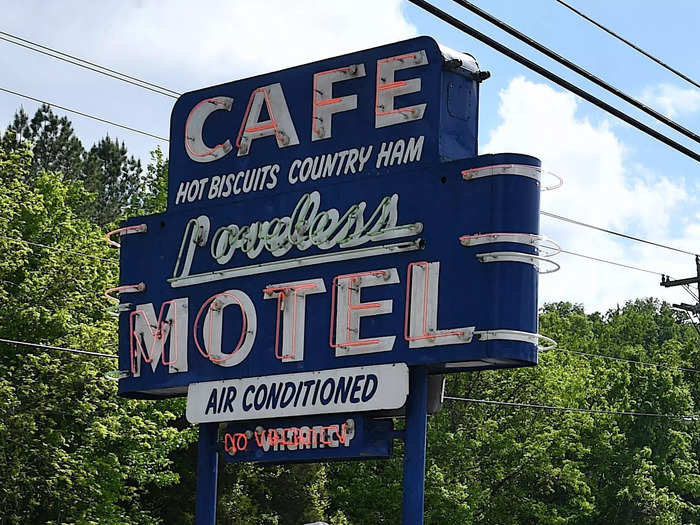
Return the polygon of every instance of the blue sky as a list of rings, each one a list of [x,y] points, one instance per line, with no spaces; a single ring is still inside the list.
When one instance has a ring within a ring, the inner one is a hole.
[[[700,165],[587,103],[564,92],[541,77],[407,3],[398,0],[335,2],[315,0],[211,1],[201,10],[184,1],[159,2],[153,1],[91,2],[80,0],[50,3],[31,0],[5,4],[0,29],[180,91],[203,87],[424,33],[455,49],[470,52],[493,76],[481,86],[480,145],[482,151],[516,150],[541,156],[546,168],[564,177],[563,188],[543,195],[543,209],[577,219],[700,252],[700,218],[697,197],[700,186]],[[575,15],[554,1],[474,0],[476,4],[635,97],[639,97],[692,130],[700,131],[700,93],[688,84]],[[95,74],[0,41],[0,86],[166,136],[173,100]],[[700,1],[678,0],[661,5],[650,1],[569,0],[572,4],[697,80],[700,76],[697,36]],[[660,289],[656,276],[563,255],[557,256],[563,270],[541,279],[542,301],[566,299],[584,303],[588,310],[604,310],[633,297],[654,295],[670,301],[691,300],[681,291]],[[695,267],[692,257],[633,243],[543,218],[541,230],[567,249],[668,273],[678,277],[690,275]],[[448,0],[434,3],[523,54],[696,150],[700,147],[545,58]],[[125,140],[131,152],[143,158],[160,142],[71,115],[79,138],[88,146],[107,133]],[[33,114],[36,104],[0,93],[0,126],[5,127],[20,104]]]
[[[645,90],[665,83],[681,89],[691,89],[692,86],[576,15],[553,0],[520,1],[504,0],[486,2],[482,0],[473,3],[636,98],[643,98]],[[646,0],[628,1],[568,0],[571,4],[694,79],[700,82],[700,58],[695,36],[700,22],[700,3],[690,0],[675,0],[662,10],[657,3]],[[483,92],[481,117],[482,133],[487,133],[499,122],[496,112],[485,110],[498,104],[498,93],[514,76],[522,75],[529,80],[550,84],[540,76],[488,47],[426,14],[411,4],[407,4],[406,11],[409,20],[423,33],[437,35],[439,40],[454,48],[467,50],[477,56],[483,67],[492,71],[493,75]],[[668,129],[643,113],[626,105],[596,86],[584,80],[468,11],[448,0],[433,3],[538,63],[545,65],[564,78],[588,89],[593,93],[689,146],[693,145],[692,141]],[[656,142],[642,133],[626,125],[584,101],[580,107],[580,115],[596,121],[607,118],[620,128],[618,133],[628,147],[634,149],[635,157],[651,169],[666,170],[670,167],[689,173],[699,168],[697,163]],[[681,112],[673,118],[691,130],[700,130],[700,109],[697,105],[694,112]],[[657,101],[649,101],[650,106],[663,113],[666,108]]]

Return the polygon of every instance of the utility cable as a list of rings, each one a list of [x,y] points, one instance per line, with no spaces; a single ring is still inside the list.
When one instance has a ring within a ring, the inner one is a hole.
[[[700,153],[686,147],[620,110],[536,63],[510,49],[506,46],[471,27],[462,21],[439,9],[426,0],[408,0],[413,4],[503,54],[591,103],[681,153],[695,160],[700,162]]]
[[[84,253],[63,248],[25,240],[25,239],[6,236],[4,235],[0,235],[0,239],[3,239],[11,241],[24,243],[31,246],[41,247],[46,249],[59,251],[71,254],[102,261],[117,265],[120,263],[115,260]]]
[[[692,256],[698,256],[698,254],[682,249],[659,243],[638,237],[633,236],[612,230],[593,225],[545,211],[540,211],[540,214],[552,218],[580,226],[592,229],[638,242],[647,244]]]
[[[555,351],[563,352],[582,356],[586,356],[600,359],[639,365],[681,371],[696,374],[700,373],[700,370],[696,369],[656,363],[627,359],[599,354],[570,350],[557,347]]]
[[[698,296],[689,285],[683,285],[683,287],[686,291],[696,302],[700,302],[700,298]]]
[[[656,413],[650,413],[630,411],[615,411],[554,406],[538,404],[522,403],[500,401],[458,397],[452,396],[444,396],[444,400],[451,400],[475,403],[533,409],[537,409],[595,414],[602,415],[616,415],[642,417],[649,417],[673,419],[677,419],[685,421],[693,421],[700,422],[700,415],[691,414],[689,415]]]
[[[586,255],[579,253],[561,249],[561,253],[564,253],[578,257],[625,268],[630,269],[661,276],[665,276],[666,274],[661,272],[634,266],[609,260]]]
[[[533,48],[602,88],[651,116],[657,120],[697,142],[700,142],[699,135],[616,88],[609,83],[543,45],[470,2],[463,0],[453,0],[454,2],[467,9],[504,31]]]
[[[52,103],[30,96],[1,87],[0,86],[0,91],[4,92],[43,104],[88,118],[124,129],[147,136],[166,142],[170,142],[167,138],[148,132],[108,120],[76,110],[72,109]]]
[[[77,349],[54,346],[15,340],[0,338],[0,343],[5,343],[32,347],[66,352],[71,353],[80,354],[113,359],[118,359],[118,355],[94,352]]]
[[[170,89],[123,73],[54,49],[8,33],[0,31],[0,40],[2,40],[65,62],[99,73],[153,92],[173,98],[176,98],[181,94]]]
[[[563,0],[555,0],[560,4],[609,34],[645,56],[663,67],[674,74],[698,88],[700,88],[700,84],[686,75],[663,62],[662,60],[652,55],[638,46],[603,25],[572,6]]]

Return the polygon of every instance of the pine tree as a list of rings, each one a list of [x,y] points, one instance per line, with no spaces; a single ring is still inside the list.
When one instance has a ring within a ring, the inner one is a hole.
[[[126,210],[142,208],[144,196],[148,192],[140,160],[128,155],[127,149],[124,143],[106,136],[91,148],[85,156],[83,168],[83,181],[86,189],[95,195],[95,200],[88,215],[98,225],[105,226],[125,216]]]
[[[49,106],[44,104],[37,111],[32,119],[21,109],[15,114],[13,121],[7,129],[11,134],[7,134],[8,140],[4,145],[16,149],[23,143],[28,142],[32,144],[33,157],[29,173],[30,182],[36,179],[44,170],[56,173],[65,181],[81,180],[82,158],[85,151],[80,140],[76,137],[71,123],[67,117],[59,117],[55,115]]]

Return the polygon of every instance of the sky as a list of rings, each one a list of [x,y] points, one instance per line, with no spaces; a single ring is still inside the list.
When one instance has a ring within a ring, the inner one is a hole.
[[[700,252],[700,164],[615,118],[403,0],[361,0],[345,1],[217,0],[195,4],[178,0],[65,1],[54,2],[2,0],[1,30],[181,92],[230,81],[418,35],[428,35],[452,48],[472,54],[493,76],[481,85],[479,153],[514,151],[539,156],[545,169],[563,178],[563,187],[542,194],[542,210],[694,252]],[[582,19],[553,0],[473,0],[475,4],[693,131],[700,132],[700,91]],[[174,100],[0,41],[0,87],[167,137]],[[697,81],[700,77],[700,56],[697,52],[697,23],[700,19],[700,1],[674,0],[663,9],[649,0],[569,0],[575,6]],[[670,302],[693,302],[683,290],[660,288],[659,276],[561,253],[555,257],[562,270],[540,277],[540,303],[565,300],[583,304],[587,311],[606,311],[633,298],[655,296]],[[676,278],[694,276],[694,257],[627,240],[542,216],[541,232],[567,250],[671,275]],[[698,152],[700,146],[546,58],[448,0],[434,0],[435,5]],[[106,134],[125,141],[130,152],[146,161],[154,147],[168,148],[164,142],[70,114],[77,135],[87,148]],[[38,104],[0,92],[0,128],[5,128],[20,105],[32,115]]]

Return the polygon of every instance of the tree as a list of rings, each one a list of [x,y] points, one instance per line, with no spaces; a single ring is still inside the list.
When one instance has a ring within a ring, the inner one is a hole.
[[[85,189],[93,194],[93,199],[86,199],[83,208],[75,210],[79,217],[87,218],[104,228],[125,217],[127,213],[145,209],[145,199],[155,199],[163,188],[152,186],[163,182],[157,177],[162,174],[167,162],[158,148],[154,153],[152,169],[144,175],[140,161],[128,153],[125,143],[106,136],[86,152],[81,142],[75,135],[69,118],[56,116],[49,105],[42,105],[30,120],[22,108],[15,115],[0,143],[5,151],[17,151],[28,146],[33,154],[29,168],[24,176],[25,182],[32,183],[45,171],[55,173],[61,181],[67,184],[80,181]]]
[[[158,514],[149,509],[149,493],[177,481],[168,454],[192,440],[190,434],[168,425],[174,417],[169,403],[131,401],[117,397],[115,383],[104,376],[116,367],[116,360],[69,354],[0,343],[0,455],[4,463],[0,473],[0,510],[4,523],[158,523]],[[33,162],[29,144],[12,151],[0,150],[0,338],[70,347],[111,354],[115,347],[116,323],[106,310],[101,292],[116,281],[117,265],[106,249],[101,230],[75,214],[74,210],[90,200],[79,182],[65,183],[52,172],[42,172],[30,187],[26,181]]]
[[[84,154],[84,149],[81,142],[75,135],[71,123],[67,117],[59,117],[53,113],[50,106],[43,104],[37,111],[31,120],[22,108],[15,114],[13,123],[8,126],[4,146],[5,150],[16,149],[28,141],[32,146],[33,156],[27,176],[29,181],[35,180],[44,170],[60,174],[63,180],[70,181],[80,180],[82,171],[82,158]]]
[[[700,422],[671,418],[636,417],[607,414],[551,411],[446,400],[443,410],[429,419],[426,477],[426,524],[451,523],[507,524],[512,523],[637,523],[641,524],[692,523],[700,522]],[[452,396],[611,411],[633,411],[667,414],[698,414],[700,374],[587,356],[579,352],[700,369],[700,354],[697,335],[692,327],[679,323],[670,309],[654,300],[632,302],[603,316],[599,314],[585,315],[581,306],[562,303],[546,306],[540,315],[541,331],[559,341],[559,349],[542,355],[537,368],[475,372],[449,376],[447,390]],[[342,510],[353,524],[395,523],[401,512],[401,446],[395,459],[385,462],[341,463],[328,465],[330,512]]]
[[[92,147],[85,157],[83,168],[83,178],[85,189],[95,195],[89,216],[98,225],[105,226],[125,216],[125,212],[130,209],[143,209],[143,199],[147,192],[145,181],[142,177],[142,168],[139,160],[129,156],[125,144],[107,136]]]

